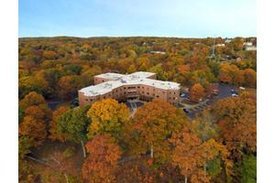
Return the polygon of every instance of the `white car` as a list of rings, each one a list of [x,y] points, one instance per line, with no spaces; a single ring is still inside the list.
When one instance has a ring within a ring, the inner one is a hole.
[[[238,96],[235,92],[234,94],[233,92],[232,97],[237,97]]]

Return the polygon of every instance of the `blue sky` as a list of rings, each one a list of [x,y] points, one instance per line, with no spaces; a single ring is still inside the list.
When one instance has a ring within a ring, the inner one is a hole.
[[[180,37],[215,37],[256,36],[256,0],[19,0],[19,37],[25,37],[48,36],[74,36],[83,37],[106,36],[157,36]]]

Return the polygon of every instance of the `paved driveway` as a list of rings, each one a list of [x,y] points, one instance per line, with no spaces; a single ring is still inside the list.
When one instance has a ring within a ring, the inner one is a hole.
[[[201,102],[200,102],[196,104],[181,103],[183,106],[182,108],[187,110],[186,114],[189,118],[193,119],[196,115],[197,114],[202,111],[207,107],[216,101],[222,99],[230,97],[232,97],[231,89],[237,90],[237,87],[233,86],[234,85],[223,84],[219,84],[218,88],[219,90],[219,94],[210,99],[206,99]]]

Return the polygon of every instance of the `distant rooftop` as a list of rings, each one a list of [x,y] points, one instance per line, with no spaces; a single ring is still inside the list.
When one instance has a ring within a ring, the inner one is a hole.
[[[101,74],[94,77],[99,77],[108,79],[110,80],[96,85],[94,85],[87,87],[81,89],[80,92],[82,92],[87,96],[93,96],[102,95],[106,93],[110,92],[114,89],[122,86],[133,85],[148,85],[157,88],[167,90],[171,89],[176,90],[174,89],[179,89],[180,85],[180,84],[173,82],[151,79],[147,78],[149,77],[156,74],[154,73],[149,72],[145,72],[139,71],[141,72],[137,72],[130,74],[126,74],[126,75],[114,73],[109,73]]]

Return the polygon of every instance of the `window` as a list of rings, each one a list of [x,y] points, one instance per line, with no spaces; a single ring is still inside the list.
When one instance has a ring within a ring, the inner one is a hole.
[[[159,98],[158,94],[157,97],[158,98]]]
[[[90,99],[91,103],[93,100],[94,99]]]

